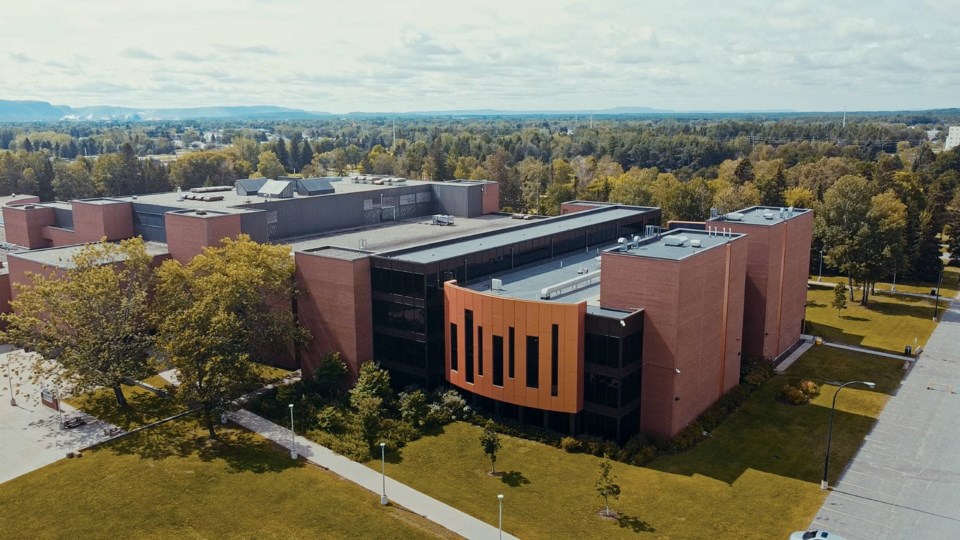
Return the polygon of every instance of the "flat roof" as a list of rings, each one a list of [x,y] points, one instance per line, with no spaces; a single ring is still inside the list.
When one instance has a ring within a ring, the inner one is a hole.
[[[369,252],[330,246],[324,246],[324,247],[302,250],[299,252],[319,256],[344,260],[355,260],[364,258],[372,254]]]
[[[675,229],[659,235],[640,239],[636,244],[627,244],[628,248],[624,250],[622,246],[614,246],[606,251],[613,253],[624,253],[635,256],[671,260],[682,260],[696,255],[710,249],[727,243],[745,235],[731,232],[728,236],[720,234],[712,234],[708,231],[689,229]],[[681,245],[670,245],[679,241],[680,237],[687,237]],[[699,245],[694,244],[699,241]]]
[[[330,197],[338,194],[399,189],[406,187],[436,184],[443,184],[443,182],[435,182],[411,180],[406,180],[404,184],[384,185],[353,183],[348,177],[342,180],[330,182],[330,186],[334,188],[334,193],[301,196],[296,191],[296,184],[292,198],[268,198],[257,195],[238,195],[232,186],[230,190],[193,194],[201,196],[222,196],[223,200],[215,201],[189,200],[190,199],[178,200],[190,191],[178,192],[170,192],[118,197],[110,198],[115,201],[123,201],[186,209],[220,209],[245,206],[268,202],[280,202],[298,199],[320,197]]]
[[[491,277],[502,280],[502,289],[492,291],[492,282],[490,277],[464,286],[470,290],[525,300],[538,300],[562,303],[578,303],[584,301],[598,303],[600,291],[600,278],[598,273],[590,282],[570,287],[553,295],[548,299],[542,299],[540,295],[542,289],[599,270],[598,251],[593,249],[589,253],[579,252],[556,258],[538,265],[497,273]]]
[[[725,214],[719,217],[709,220],[710,222],[721,221],[769,226],[777,224],[810,212],[812,210],[801,208],[793,208],[791,213],[787,207],[755,206]]]
[[[38,263],[42,265],[66,269],[73,268],[73,257],[84,248],[92,244],[78,244],[76,245],[23,251],[8,254],[10,256]],[[157,242],[145,242],[147,254],[155,257],[169,254],[169,250],[166,244]],[[103,263],[117,262],[123,259],[114,259],[112,260],[104,260]]]
[[[518,226],[529,222],[511,219],[508,215],[489,214],[472,218],[456,217],[453,225],[434,225],[431,216],[423,216],[407,220],[387,221],[376,225],[348,230],[333,231],[299,238],[284,240],[285,244],[290,245],[294,251],[308,251],[312,249],[328,247],[337,247],[355,250],[360,249],[360,241],[364,241],[364,251],[379,253],[414,247],[420,245],[432,243],[462,236]]]
[[[453,242],[436,245],[428,245],[421,248],[383,255],[399,260],[420,263],[434,262],[481,250],[505,246],[526,240],[548,237],[569,230],[596,224],[600,224],[657,210],[655,208],[611,206],[540,220],[525,227],[506,231],[497,234],[468,238]]]

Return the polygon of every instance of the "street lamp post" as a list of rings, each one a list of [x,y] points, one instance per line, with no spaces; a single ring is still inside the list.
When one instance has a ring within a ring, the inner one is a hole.
[[[502,540],[502,536],[503,526],[502,528],[503,520],[503,502],[504,496],[502,493],[497,495],[499,508],[498,534],[498,538]]]
[[[820,252],[820,262],[819,267],[818,282],[822,282],[822,270],[824,253],[824,249],[825,248],[821,247]]]
[[[824,469],[821,484],[821,489],[825,490],[829,488],[827,479],[828,473],[829,461],[832,438],[832,429],[834,421],[835,406],[836,404],[837,396],[842,389],[847,386],[853,384],[862,384],[870,388],[874,388],[877,385],[873,382],[863,381],[850,381],[839,386],[835,393],[833,398],[830,416],[828,432],[828,437],[825,455]]]
[[[290,412],[291,438],[290,455],[292,459],[297,459],[297,452],[295,446],[295,442],[294,417],[294,405],[292,403],[288,405]]]
[[[387,505],[389,501],[385,491],[385,442],[380,442],[381,454],[381,462],[382,484],[381,505]]]
[[[933,322],[937,321],[938,310],[939,306],[940,289],[941,289],[944,270],[946,265],[949,264],[950,258],[951,256],[948,254],[942,254],[940,258],[942,264],[940,270],[940,274],[938,280],[938,284],[936,289],[935,310],[933,318]]]

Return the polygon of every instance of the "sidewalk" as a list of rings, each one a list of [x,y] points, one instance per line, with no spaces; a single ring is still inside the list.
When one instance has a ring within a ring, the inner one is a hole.
[[[957,538],[960,527],[960,454],[956,450],[960,445],[960,425],[955,421],[960,403],[960,357],[960,303],[952,302],[929,340],[923,354],[905,378],[899,391],[888,402],[874,428],[829,495],[811,524],[809,529],[825,529],[851,539],[922,538],[926,539]]]
[[[425,495],[387,476],[386,481],[386,493],[390,501],[422,516],[465,538],[473,539],[498,539],[498,529],[450,506]],[[355,462],[301,436],[296,436],[295,448],[297,453],[312,463],[329,470],[350,481],[380,496],[382,488],[382,476],[375,471],[359,463]],[[228,414],[231,420],[241,426],[289,449],[292,437],[290,430],[277,425],[246,410],[239,410]],[[504,532],[502,538],[513,539],[516,537]],[[497,501],[491,501],[491,506],[495,505]]]

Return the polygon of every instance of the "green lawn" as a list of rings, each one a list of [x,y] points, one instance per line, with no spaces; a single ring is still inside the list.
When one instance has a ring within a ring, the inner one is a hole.
[[[869,305],[863,308],[858,301],[848,303],[847,308],[839,312],[831,306],[835,293],[830,285],[820,286],[811,286],[807,294],[808,301],[806,311],[807,324],[806,332],[832,341],[893,352],[902,353],[906,345],[913,347],[915,337],[918,345],[923,346],[936,326],[932,319],[934,311],[934,301],[925,299],[905,296],[881,295],[871,295]],[[947,304],[941,300],[941,308]]]
[[[488,522],[497,522],[497,493],[504,493],[504,529],[523,538],[629,538],[641,535],[657,538],[786,538],[791,531],[806,528],[826,496],[819,488],[832,387],[810,405],[796,407],[776,402],[775,395],[790,379],[804,377],[824,381],[865,378],[879,383],[876,392],[848,387],[840,397],[834,432],[831,478],[834,482],[873,425],[889,393],[895,390],[904,371],[899,361],[816,346],[787,373],[776,377],[761,387],[746,404],[697,447],[677,455],[661,457],[642,468],[616,463],[612,466],[623,495],[611,506],[623,515],[618,522],[602,521],[595,516],[603,503],[594,490],[599,458],[582,454],[571,454],[546,445],[504,436],[496,469],[506,472],[500,479],[487,476],[489,465],[479,446],[480,429],[465,423],[449,424],[440,435],[426,437],[412,443],[388,460],[387,474]]]
[[[178,413],[185,409],[171,399],[137,386],[122,385],[129,407],[123,410],[119,407],[112,389],[102,388],[83,395],[69,398],[64,401],[74,407],[109,423],[127,430],[142,426]],[[160,376],[156,375],[143,381],[157,388],[165,388],[167,384]]]
[[[0,539],[91,538],[453,538],[448,532],[405,510],[394,507],[381,507],[377,496],[322,469],[290,460],[288,453],[277,450],[270,442],[242,430],[224,429],[221,444],[208,445],[191,417],[140,433],[83,455],[81,459],[66,459],[0,485]]]
[[[944,271],[941,291],[941,295],[950,298],[954,298],[960,291],[960,267],[946,267]],[[937,283],[933,282],[921,282],[909,280],[898,280],[896,284],[897,292],[904,292],[922,294],[929,294],[931,290],[936,288]],[[847,278],[843,276],[823,276],[822,281],[831,285],[841,282],[847,283]],[[875,287],[876,291],[883,293],[890,291],[893,284],[889,281],[877,282]],[[809,277],[811,281],[816,281],[818,277],[817,274]]]

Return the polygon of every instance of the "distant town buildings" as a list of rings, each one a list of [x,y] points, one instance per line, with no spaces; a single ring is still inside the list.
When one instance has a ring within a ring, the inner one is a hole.
[[[950,126],[944,146],[944,150],[949,150],[958,146],[960,146],[960,126]]]

